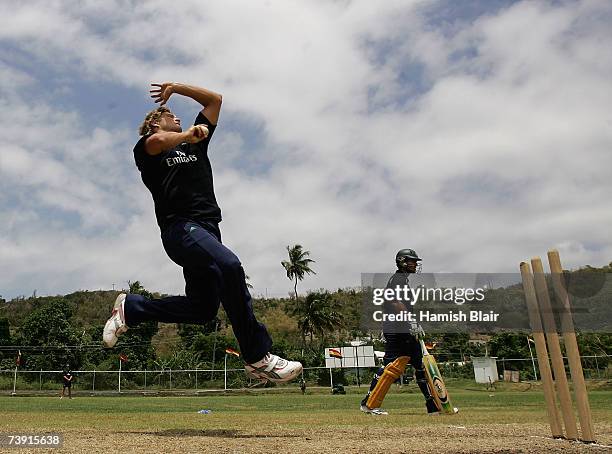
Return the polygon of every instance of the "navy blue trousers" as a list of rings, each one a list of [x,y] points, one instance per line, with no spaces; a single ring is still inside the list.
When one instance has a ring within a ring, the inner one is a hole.
[[[126,297],[125,310],[126,324],[131,327],[145,321],[155,321],[171,323],[203,324],[214,319],[221,303],[228,316],[245,362],[252,363],[261,360],[271,348],[272,341],[264,325],[258,322],[253,312],[252,299],[246,285],[245,274],[240,261],[234,253],[222,244],[218,224],[213,222],[196,222],[184,219],[175,222],[162,232],[162,240],[164,248],[170,258],[182,267],[186,285],[185,290],[186,296],[171,296],[158,299],[148,299],[140,295],[130,294]]]

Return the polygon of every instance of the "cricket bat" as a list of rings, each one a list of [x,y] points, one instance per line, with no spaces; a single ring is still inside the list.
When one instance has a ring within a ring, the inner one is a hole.
[[[419,338],[423,356],[422,360],[426,375],[428,386],[436,405],[440,411],[449,414],[457,413],[457,411],[450,401],[450,398],[434,356],[429,353],[422,338]]]

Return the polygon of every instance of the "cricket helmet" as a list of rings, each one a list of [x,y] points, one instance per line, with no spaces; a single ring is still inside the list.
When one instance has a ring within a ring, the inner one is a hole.
[[[405,249],[402,249],[396,253],[396,264],[398,269],[401,270],[405,269],[409,261],[410,262],[418,262],[422,260],[414,250],[409,248]],[[418,264],[417,272],[419,272],[422,264]]]

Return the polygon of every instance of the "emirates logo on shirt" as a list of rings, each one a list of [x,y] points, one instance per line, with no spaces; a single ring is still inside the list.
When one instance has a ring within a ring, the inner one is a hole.
[[[179,150],[175,150],[175,156],[165,158],[168,168],[178,164],[184,163],[188,163],[197,161],[197,155],[189,155]]]

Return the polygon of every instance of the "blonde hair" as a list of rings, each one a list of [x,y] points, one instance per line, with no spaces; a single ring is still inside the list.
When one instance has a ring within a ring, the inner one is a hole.
[[[167,112],[171,112],[169,108],[162,106],[147,113],[143,122],[139,128],[139,134],[142,136],[147,135],[152,133],[152,123],[158,122],[162,115]]]

